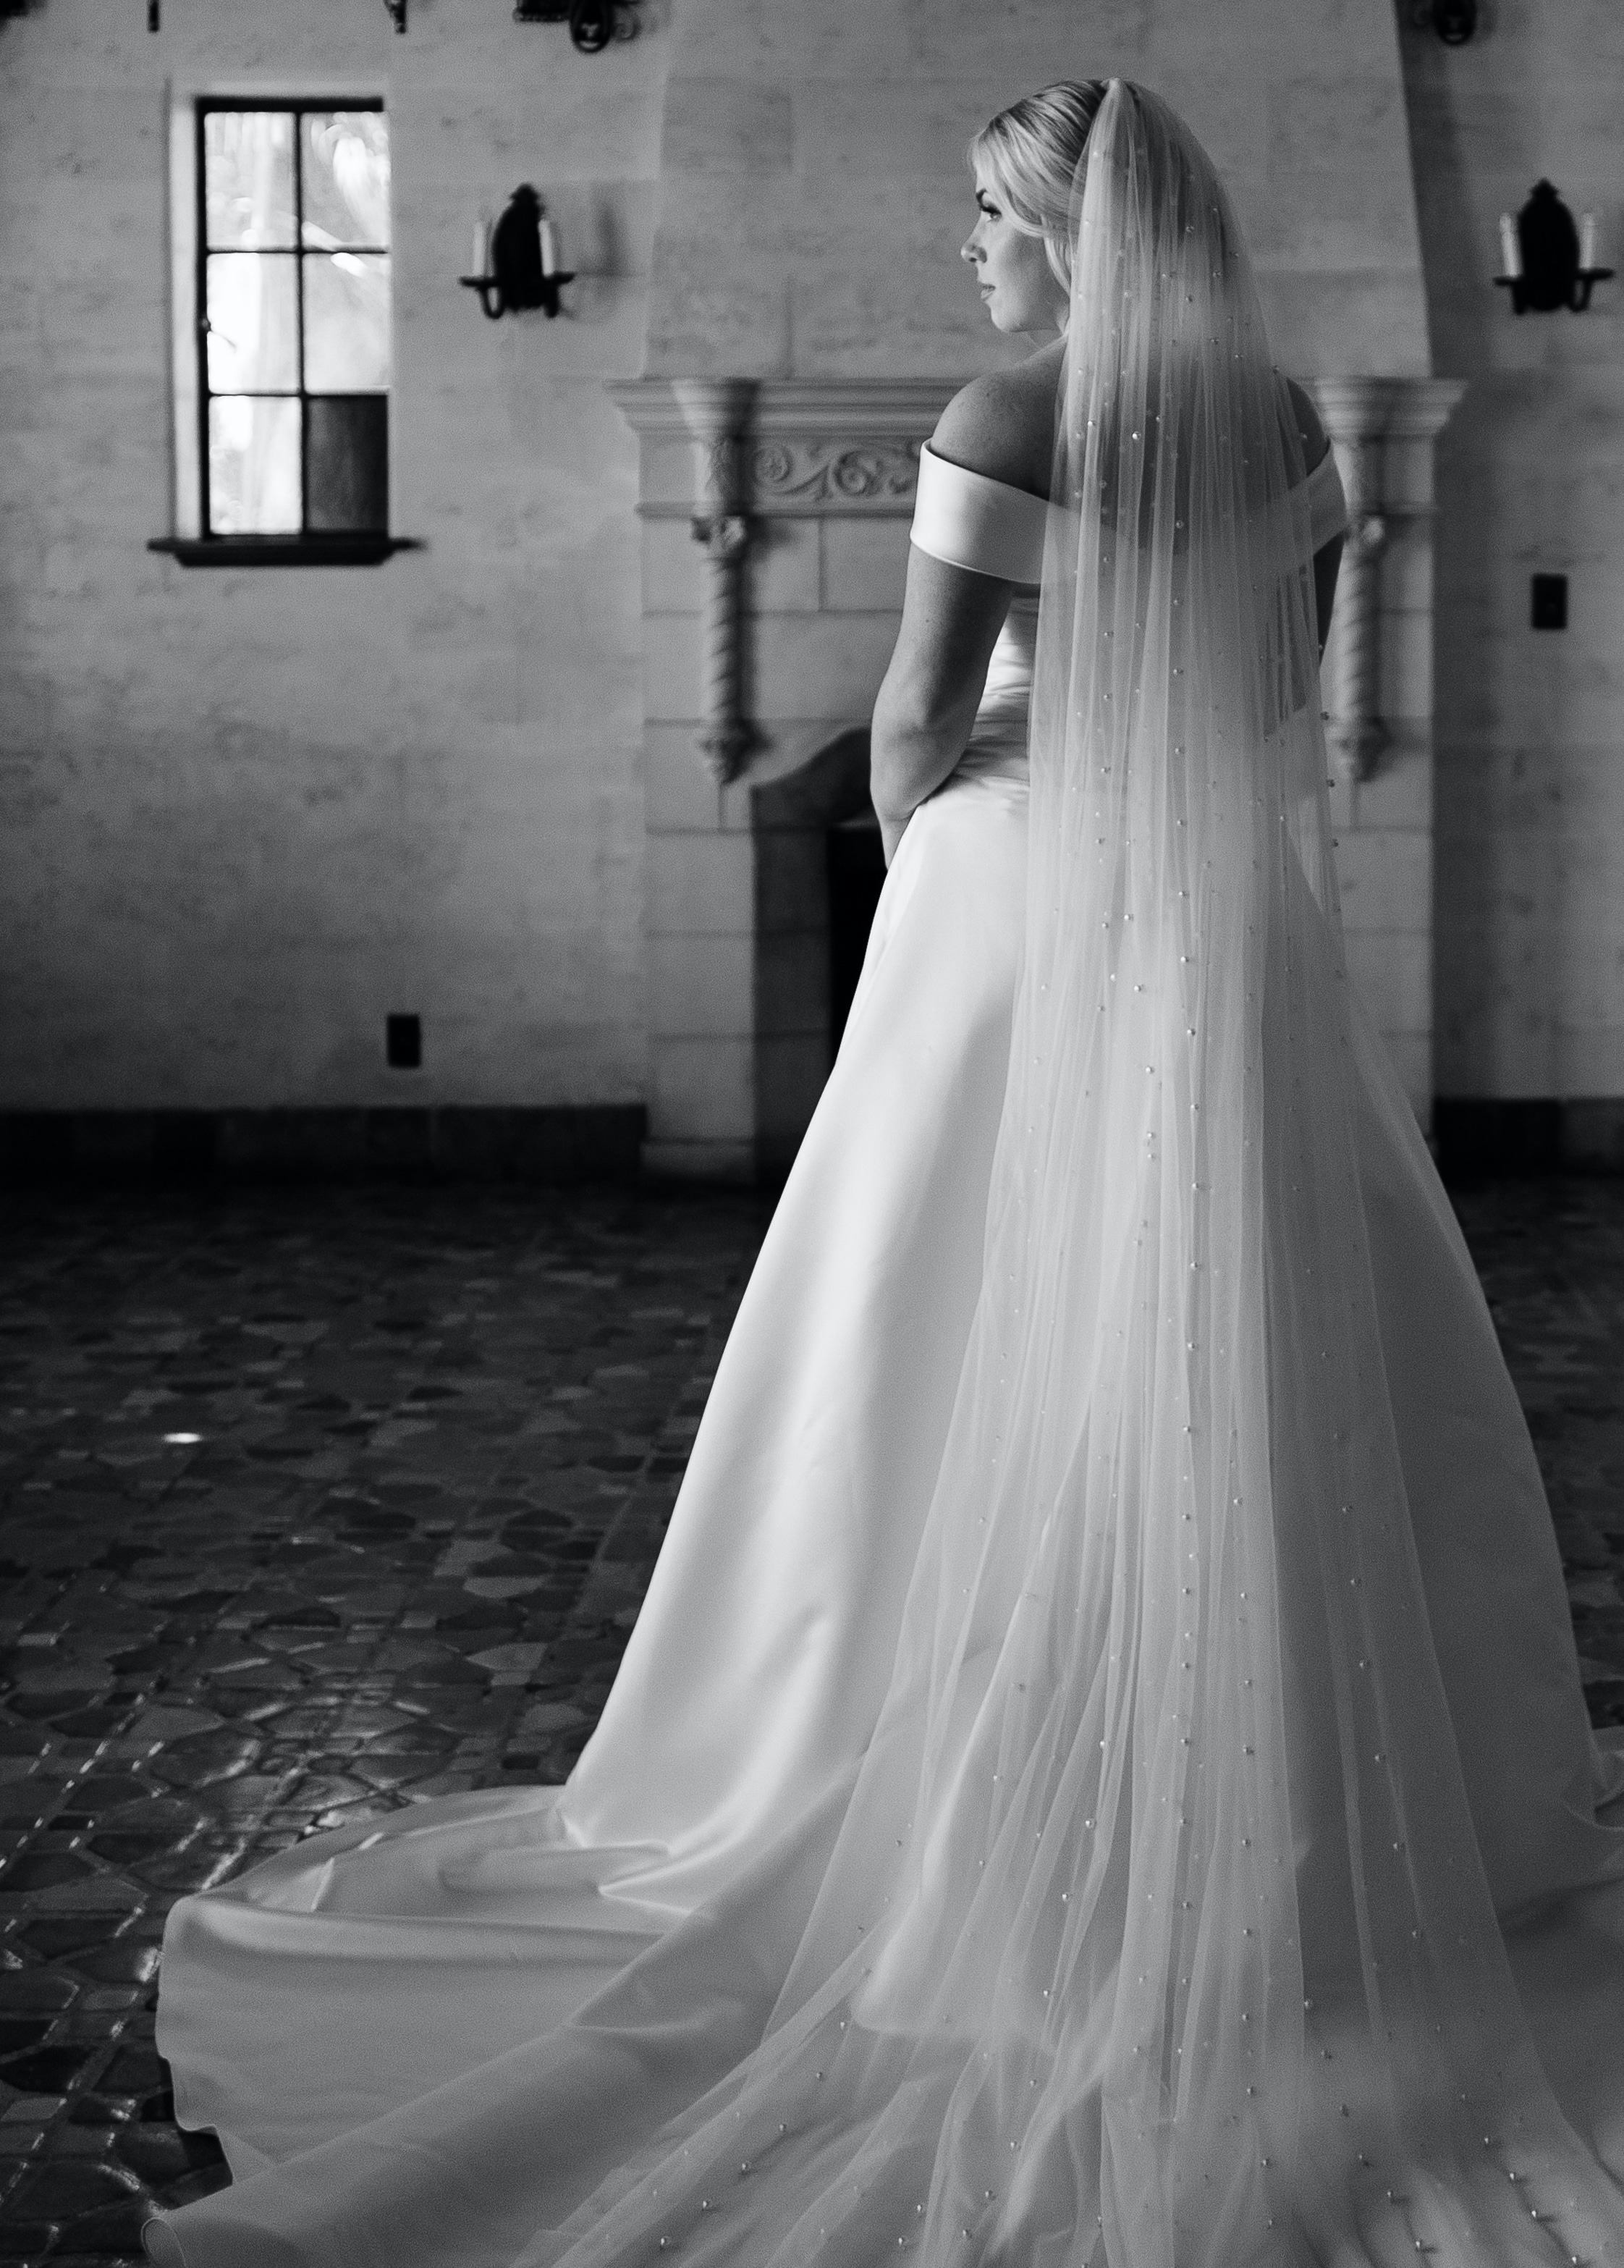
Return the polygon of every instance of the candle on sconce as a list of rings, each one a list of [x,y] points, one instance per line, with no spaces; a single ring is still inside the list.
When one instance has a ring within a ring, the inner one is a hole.
[[[1520,246],[1515,222],[1510,213],[1502,213],[1499,223],[1503,272],[1507,278],[1519,278],[1523,272]]]
[[[474,229],[471,274],[476,277],[488,277],[491,272],[492,223],[482,217],[475,222]]]
[[[1582,217],[1580,228],[1580,251],[1579,264],[1582,271],[1591,270],[1598,267],[1597,250],[1597,228],[1596,217],[1593,211],[1586,211]]]
[[[543,217],[540,223],[540,245],[541,274],[545,278],[558,274],[560,265],[558,239],[555,226],[549,217]]]

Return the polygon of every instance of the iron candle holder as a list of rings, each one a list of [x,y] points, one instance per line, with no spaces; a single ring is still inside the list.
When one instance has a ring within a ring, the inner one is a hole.
[[[1503,271],[1493,279],[1497,287],[1510,291],[1514,313],[1584,312],[1589,307],[1593,286],[1613,276],[1614,269],[1595,262],[1595,219],[1587,212],[1581,232],[1569,208],[1548,179],[1538,181],[1515,220],[1503,214],[1500,225]]]

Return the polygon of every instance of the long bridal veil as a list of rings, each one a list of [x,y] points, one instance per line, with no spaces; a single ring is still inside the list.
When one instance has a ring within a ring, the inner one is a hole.
[[[570,2268],[675,2248],[694,2260],[867,2267],[900,2249],[942,2264],[1393,2263],[1596,2262],[1624,2235],[1624,2198],[1560,2114],[1525,2033],[1476,1841],[1429,1628],[1385,1380],[1355,1153],[1350,1030],[1328,824],[1303,468],[1231,207],[1205,156],[1165,105],[1115,81],[1095,122],[1077,189],[1071,307],[1033,691],[1030,909],[979,1311],[886,1704],[765,2043],[577,2219]]]

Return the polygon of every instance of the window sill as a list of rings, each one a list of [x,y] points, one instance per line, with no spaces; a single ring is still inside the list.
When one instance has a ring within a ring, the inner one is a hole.
[[[169,538],[150,540],[147,549],[173,556],[183,566],[222,568],[284,566],[342,566],[375,565],[399,551],[424,548],[420,540],[378,534],[360,534],[334,536]]]

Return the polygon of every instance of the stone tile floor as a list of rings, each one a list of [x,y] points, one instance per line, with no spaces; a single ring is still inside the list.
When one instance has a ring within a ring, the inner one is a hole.
[[[169,1900],[319,1827],[505,1777],[563,1778],[606,1693],[672,1503],[711,1373],[767,1216],[754,1199],[483,1190],[377,1189],[13,1199],[0,1236],[0,2257],[60,2267],[133,2258],[149,2199],[180,2202],[224,2178],[215,2146],[177,2130],[152,2034],[158,1948]],[[1624,1719],[1624,1182],[1481,1187],[1459,1198],[1550,1482],[1593,1713]]]

